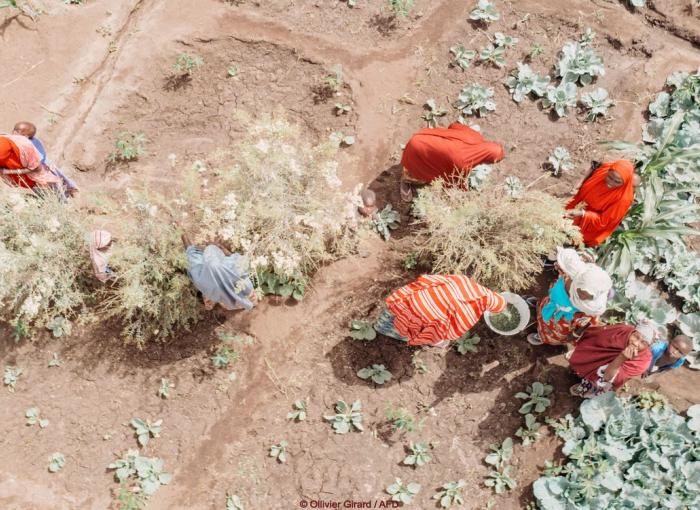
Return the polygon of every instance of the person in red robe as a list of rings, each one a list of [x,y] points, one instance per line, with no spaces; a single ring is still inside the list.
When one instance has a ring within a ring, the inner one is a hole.
[[[587,398],[618,389],[631,378],[642,376],[648,369],[653,357],[650,346],[659,337],[656,331],[649,323],[641,322],[635,326],[620,324],[598,327],[591,327],[587,329],[576,346],[569,360],[571,369],[582,378],[581,382],[571,387],[570,391],[573,395]]]
[[[575,225],[579,226],[586,246],[593,247],[598,246],[608,238],[621,222],[633,203],[634,197],[634,187],[640,182],[635,174],[633,164],[625,159],[602,164],[591,170],[576,194],[566,207],[568,211],[567,216],[573,218]],[[576,208],[582,203],[584,208]]]
[[[460,123],[453,123],[447,128],[428,128],[422,129],[413,135],[405,147],[401,161],[404,171],[401,183],[401,194],[403,199],[409,202],[412,198],[412,189],[411,184],[427,184],[438,178],[449,178],[455,175],[466,176],[473,167],[485,163],[494,163],[504,158],[504,151],[503,146],[497,143],[485,140],[480,133]]]
[[[42,165],[40,153],[28,138],[18,135],[0,134],[0,175],[8,184],[24,188],[36,190],[47,188],[52,184],[59,182],[58,178],[52,174]]]

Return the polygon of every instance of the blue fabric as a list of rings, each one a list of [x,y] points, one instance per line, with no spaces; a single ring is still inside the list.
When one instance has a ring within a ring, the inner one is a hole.
[[[650,348],[652,359],[648,371],[651,372],[659,358],[667,351],[669,346],[669,342],[665,341],[658,341],[653,344]],[[685,357],[682,357],[675,362],[664,366],[659,366],[657,371],[661,371],[678,368],[682,366],[685,361]]]
[[[46,150],[42,143],[38,138],[34,137],[29,139],[38,151],[41,154],[42,158],[41,162],[45,164],[46,164],[47,156]]]
[[[221,249],[213,245],[209,245],[203,250],[193,246],[189,246],[186,251],[188,262],[188,273],[194,285],[202,294],[206,298],[230,309],[241,308],[248,310],[252,309],[254,305],[249,298],[253,290],[253,286],[247,272],[245,258],[238,254],[226,256]]]
[[[383,309],[379,316],[377,321],[374,325],[374,329],[379,333],[385,336],[404,342],[408,342],[408,338],[401,335],[395,328],[394,324],[395,316],[386,308]]]
[[[565,285],[564,278],[560,277],[555,284],[551,288],[549,292],[550,302],[543,307],[541,314],[544,321],[549,322],[553,315],[555,320],[563,318],[569,321],[573,320],[575,313],[579,311],[570,301]]]
[[[58,168],[51,163],[48,159],[46,150],[42,142],[36,137],[30,138],[30,140],[41,155],[42,159],[41,162],[48,167],[51,172],[62,180],[66,189],[78,189],[77,184],[71,179],[67,176]]]

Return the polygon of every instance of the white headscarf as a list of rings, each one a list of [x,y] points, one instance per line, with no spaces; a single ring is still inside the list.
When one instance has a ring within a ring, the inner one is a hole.
[[[557,250],[557,263],[562,271],[568,275],[572,279],[583,270],[585,263],[575,249],[558,247]]]
[[[572,279],[571,289],[569,295],[570,300],[575,307],[588,315],[595,316],[603,315],[607,308],[607,301],[609,292],[612,287],[612,281],[608,274],[602,269],[596,265],[591,263],[585,263],[583,267]],[[581,300],[578,294],[577,290],[582,290],[592,295],[594,297],[589,300]]]

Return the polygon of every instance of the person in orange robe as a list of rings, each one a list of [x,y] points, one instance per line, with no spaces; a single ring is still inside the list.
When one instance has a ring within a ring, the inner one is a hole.
[[[586,246],[593,247],[598,246],[610,236],[620,223],[632,205],[634,198],[634,188],[639,182],[635,175],[633,164],[626,160],[618,160],[608,163],[604,163],[593,169],[584,181],[576,194],[566,207],[568,211],[567,216],[574,219],[574,224],[580,227]],[[575,209],[578,204],[585,204],[584,209]]]
[[[59,178],[50,173],[42,164],[40,153],[27,137],[17,135],[0,134],[0,175],[9,184],[24,188],[31,189],[35,191],[50,187],[54,183],[59,182]]]
[[[425,128],[414,134],[406,145],[401,161],[404,171],[401,183],[402,199],[410,201],[412,197],[411,184],[427,184],[438,178],[448,178],[456,174],[466,176],[473,167],[483,163],[494,163],[503,159],[504,155],[503,146],[497,143],[485,140],[480,133],[458,122],[452,124],[447,128]]]

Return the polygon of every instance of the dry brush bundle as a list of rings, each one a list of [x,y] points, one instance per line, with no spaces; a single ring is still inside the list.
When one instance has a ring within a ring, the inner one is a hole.
[[[128,343],[134,342],[140,349],[149,340],[164,340],[181,330],[187,330],[199,320],[202,309],[198,301],[196,291],[187,273],[187,261],[179,230],[172,222],[172,212],[168,201],[153,193],[128,190],[127,199],[119,218],[122,229],[112,248],[112,254],[109,264],[115,275],[115,280],[104,288],[100,309],[106,318],[119,318],[123,324],[122,335]]]
[[[413,207],[423,230],[419,234],[418,247],[419,255],[431,262],[434,273],[460,273],[468,275],[480,283],[498,290],[522,290],[534,283],[534,277],[543,270],[541,256],[553,253],[556,247],[571,242],[580,242],[580,233],[570,220],[564,218],[564,205],[562,201],[543,192],[526,188],[516,197],[510,196],[504,186],[489,186],[479,191],[467,189],[466,182],[458,182],[450,186],[440,179],[419,191]]]
[[[338,172],[338,163],[333,159],[337,152],[339,142],[333,141],[311,145],[297,127],[280,118],[267,118],[253,124],[247,137],[233,149],[219,152],[211,158],[219,177],[201,199],[200,223],[204,226],[198,235],[201,241],[218,239],[229,249],[247,256],[253,275],[271,274],[282,280],[305,280],[323,263],[336,259],[352,250],[355,242],[355,210],[361,202],[357,193],[342,192]]]
[[[0,186],[0,291],[0,318],[13,324],[16,332],[27,334],[30,326],[48,326],[57,316],[67,320],[74,318],[86,305],[92,294],[90,284],[91,269],[86,240],[87,229],[80,213],[72,204],[63,203],[51,192],[41,198],[25,193],[18,189]]]

